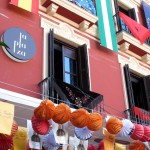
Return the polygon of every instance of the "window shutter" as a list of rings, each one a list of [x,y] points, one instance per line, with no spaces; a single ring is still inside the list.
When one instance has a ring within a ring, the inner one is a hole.
[[[130,67],[126,64],[124,67],[124,70],[126,82],[126,86],[128,95],[128,99],[130,107],[133,107],[135,105],[134,102],[134,98],[132,86],[131,78],[129,68]]]
[[[54,77],[54,40],[53,29],[50,29],[50,32],[48,38],[49,36],[48,41],[48,76],[50,77]]]
[[[135,8],[131,8],[133,9],[128,10],[130,18],[131,18],[136,21],[137,21],[136,12],[135,13]]]
[[[78,54],[78,58],[79,74],[79,82],[80,88],[86,90],[84,91],[88,91],[90,90],[89,75],[88,59],[87,52],[87,45],[85,44],[83,45],[78,47],[78,52],[77,50]]]
[[[146,96],[147,103],[148,107],[147,105],[149,112],[150,110],[150,75],[146,76],[142,79],[144,79],[144,83]]]
[[[54,38],[53,29],[50,29],[50,32],[48,36],[48,71],[49,85],[49,96],[53,96],[52,79],[53,81],[54,75]]]

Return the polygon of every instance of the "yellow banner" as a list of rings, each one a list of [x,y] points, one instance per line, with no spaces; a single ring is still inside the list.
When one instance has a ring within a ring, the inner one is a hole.
[[[27,150],[28,135],[27,134],[27,128],[22,127],[18,127],[18,129],[17,133],[13,139],[13,148],[10,150]]]
[[[18,0],[18,7],[20,7],[26,10],[31,12],[32,10],[32,0]]]
[[[126,150],[126,145],[120,144],[119,143],[115,143],[115,150]]]
[[[114,150],[115,136],[116,135],[111,134],[107,131],[108,130],[104,128],[103,131],[104,139],[103,137],[104,144],[104,148],[107,150]]]
[[[12,104],[7,103],[3,102],[0,102],[0,133],[6,134],[10,135],[11,133],[12,126],[14,118],[14,105]]]

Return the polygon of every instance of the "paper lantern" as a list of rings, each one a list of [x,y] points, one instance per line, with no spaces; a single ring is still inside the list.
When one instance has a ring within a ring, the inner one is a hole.
[[[87,127],[79,128],[75,127],[75,134],[78,139],[83,140],[87,140],[92,137],[92,133]]]
[[[96,131],[100,130],[101,126],[102,128],[103,121],[102,116],[98,113],[91,113],[93,114],[89,114],[89,120],[87,124],[88,129],[93,130],[91,131]]]
[[[37,119],[35,116],[33,116],[31,122],[32,120],[32,126],[34,131],[39,134],[44,135],[48,133],[50,127],[50,123],[48,121],[44,120]]]
[[[81,108],[77,110],[75,110],[75,111],[71,113],[70,120],[71,122],[75,127],[82,128],[87,125],[89,118],[89,116],[87,110]]]
[[[111,134],[118,134],[122,129],[123,125],[122,121],[116,118],[112,117],[110,117],[108,121],[106,123],[106,127],[107,131]]]
[[[18,130],[18,125],[16,121],[14,119],[13,122],[11,130],[11,134],[10,135],[4,134],[0,134],[0,138],[6,138],[4,137],[9,138],[14,137]]]
[[[52,116],[53,121],[59,124],[61,124],[65,123],[70,120],[71,110],[69,106],[63,103],[59,103],[61,104],[57,104],[59,105],[55,107],[57,108],[55,109],[53,117]]]
[[[34,110],[34,114],[36,118],[43,120],[48,120],[52,118],[54,114],[55,107],[53,102],[50,100],[43,100],[39,106]]]
[[[10,149],[13,145],[13,141],[12,137],[8,137],[10,138],[1,138],[0,141],[0,150],[6,150]]]
[[[136,141],[132,141],[129,145],[129,150],[145,150],[145,146],[141,141],[135,140]]]
[[[91,144],[92,145],[88,145],[88,149],[86,150],[96,150],[95,146]]]
[[[100,141],[98,146],[97,150],[105,150],[104,147],[104,142],[102,141]]]
[[[119,133],[119,136],[124,137],[128,136],[129,135],[133,132],[134,128],[134,124],[129,120],[127,119],[123,119],[122,121],[123,125],[122,129]]]
[[[142,139],[142,138],[144,134],[144,130],[143,125],[137,124],[134,123],[135,128],[134,128],[133,132],[130,137],[135,140],[139,140]]]
[[[145,142],[150,142],[150,127],[148,126],[144,126],[143,124],[144,131],[144,135],[143,136],[140,140],[140,141]]]
[[[60,144],[56,143],[53,131],[52,130],[48,133],[50,134],[45,135],[43,138],[43,147],[46,149],[51,150],[55,150],[56,149],[57,150],[60,146]]]

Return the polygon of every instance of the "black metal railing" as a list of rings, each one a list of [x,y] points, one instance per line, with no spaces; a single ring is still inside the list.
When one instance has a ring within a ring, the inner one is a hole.
[[[53,101],[54,103],[58,104],[62,102],[67,104],[69,107],[77,109],[80,108],[84,108],[88,110],[90,113],[93,109],[93,111],[103,112],[104,110],[104,106],[102,102],[103,100],[103,96],[100,94],[90,91],[86,91],[86,92],[77,87],[74,87],[74,86],[61,81],[56,80],[49,77],[39,83],[40,88],[41,86],[42,92],[42,99],[49,99]]]
[[[126,24],[124,22],[119,16],[119,13],[116,13],[114,16],[114,21],[116,30],[116,34],[117,33],[124,31],[132,36],[134,35],[132,33]],[[144,44],[145,42],[145,44],[150,45],[150,37],[146,40],[145,40]]]
[[[130,120],[134,123],[146,125],[150,125],[150,111],[147,111],[143,109],[137,107],[133,107],[127,110],[125,110],[125,113]]]

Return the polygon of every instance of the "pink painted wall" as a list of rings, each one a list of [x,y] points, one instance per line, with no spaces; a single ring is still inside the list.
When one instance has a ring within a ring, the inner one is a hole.
[[[90,64],[91,80],[91,85],[92,91],[98,92],[104,96],[104,104],[106,112],[117,116],[121,116],[123,117],[126,115],[122,112],[125,110],[125,106],[123,89],[121,73],[120,65],[118,62],[117,53],[107,49],[101,46],[100,45],[98,42],[96,43],[93,41],[91,41],[91,48],[89,52],[90,56],[89,55],[90,60]]]
[[[8,57],[4,52],[0,46],[0,88],[7,89],[16,92],[39,98],[41,96],[38,94],[34,94],[40,92],[40,87],[39,89],[38,84],[42,79],[42,46],[42,30],[40,27],[40,20],[39,16],[16,7],[9,3],[11,1],[9,0],[2,0],[0,3],[0,36],[8,29],[12,27],[18,27],[23,29],[27,31],[33,38],[36,44],[36,53],[32,59],[27,62],[22,63],[13,61],[13,60]],[[21,88],[27,89],[28,90],[22,90]],[[33,91],[36,93],[30,92],[28,91]]]

